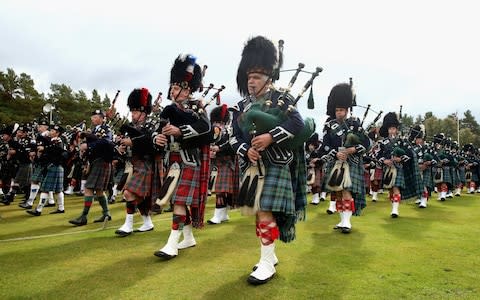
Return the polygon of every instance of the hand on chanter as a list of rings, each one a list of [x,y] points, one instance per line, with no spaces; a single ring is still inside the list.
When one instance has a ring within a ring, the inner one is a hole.
[[[259,160],[260,156],[260,154],[254,147],[250,147],[248,150],[247,155],[251,163],[255,163]]]
[[[264,133],[253,138],[251,142],[252,147],[256,149],[258,151],[264,151],[269,145],[273,143],[273,139],[271,134],[269,133]]]

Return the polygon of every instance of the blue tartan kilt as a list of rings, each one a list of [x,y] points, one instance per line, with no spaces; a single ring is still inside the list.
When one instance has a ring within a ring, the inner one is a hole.
[[[433,176],[432,169],[431,167],[427,167],[422,173],[422,179],[423,185],[431,190],[433,190],[433,189],[435,185],[433,181]]]
[[[397,167],[396,165],[397,174],[394,185],[396,187],[398,187],[402,189],[405,189],[405,176],[404,172],[403,167]]]
[[[40,192],[49,192],[51,191],[55,193],[58,193],[63,191],[64,185],[63,187],[64,171],[63,166],[59,165],[50,164],[47,168],[47,172],[41,183],[40,188]]]
[[[87,176],[85,187],[86,188],[94,190],[103,190],[103,191],[107,190],[111,172],[111,163],[107,162],[103,158],[98,158],[92,162],[91,161],[90,170]]]
[[[465,167],[460,167],[456,169],[456,180],[455,184],[457,185],[461,183],[464,184],[466,183],[465,173]]]
[[[31,163],[28,163],[24,164],[20,164],[17,170],[14,180],[20,187],[23,187],[30,186],[31,182],[32,165]]]
[[[269,162],[268,159],[264,159],[265,172],[264,183],[260,199],[260,210],[282,213],[288,215],[295,215],[295,199],[293,191],[291,174],[290,169],[288,166],[275,165]]]
[[[33,167],[31,178],[31,182],[34,183],[40,183],[43,181],[44,175],[44,170],[46,167],[42,165],[38,164],[34,164]]]
[[[453,185],[454,183],[454,178],[452,173],[453,169],[453,168],[448,166],[444,166],[443,168],[442,166],[443,172],[443,182],[449,184],[449,185]]]
[[[226,193],[233,194],[234,190],[234,173],[235,169],[234,160],[232,157],[225,156],[223,157],[217,157],[214,162],[214,164],[217,168],[217,177],[215,183],[215,193]]]
[[[139,197],[146,197],[151,195],[152,177],[153,172],[152,165],[150,161],[141,160],[137,159],[132,159],[133,172],[130,178],[126,183],[124,189],[134,194]]]

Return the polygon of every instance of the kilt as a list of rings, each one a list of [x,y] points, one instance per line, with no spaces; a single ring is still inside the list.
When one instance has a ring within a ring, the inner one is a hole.
[[[42,164],[33,164],[31,179],[31,182],[34,183],[40,183],[43,181],[44,175],[44,170],[46,167]]]
[[[132,158],[131,162],[133,167],[133,171],[132,175],[125,185],[124,189],[132,193],[141,198],[146,197],[151,195],[152,179],[153,172],[152,167],[152,163],[149,161],[143,160],[136,158]]]
[[[57,193],[62,192],[64,188],[63,184],[64,176],[64,170],[62,165],[59,165],[49,164],[47,168],[47,172],[42,181],[40,187],[40,192],[48,192],[53,191],[51,192]]]
[[[152,168],[153,168],[152,173],[153,171],[152,178],[152,186],[151,191],[152,199],[155,201],[158,197],[159,199],[160,189],[163,183],[163,179],[166,174],[165,173],[165,169],[163,163],[163,159],[162,155],[158,154],[156,154],[154,158],[154,162]]]
[[[125,168],[115,168],[113,171],[113,182],[114,184],[118,184],[122,178],[125,171]]]
[[[403,164],[402,173],[403,174],[405,187],[401,189],[402,199],[408,199],[413,197],[420,198],[424,189],[424,185],[422,179],[422,178],[418,164],[418,160],[415,154],[412,159],[408,161]]]
[[[454,184],[454,178],[452,173],[453,169],[452,167],[448,166],[444,166],[443,168],[442,166],[443,172],[443,182],[446,183],[451,186]]]
[[[107,162],[102,158],[98,158],[90,163],[90,170],[87,176],[86,180],[85,188],[96,190],[100,190],[104,191],[108,189],[107,188],[109,182],[111,170],[111,163]]]
[[[14,180],[15,183],[19,185],[19,187],[23,187],[30,186],[31,182],[32,164],[30,163],[21,163],[23,164],[19,164]]]
[[[214,163],[218,170],[217,176],[215,184],[215,193],[225,193],[234,194],[234,173],[235,171],[234,158],[229,156],[221,156],[215,158]]]
[[[322,184],[324,174],[323,169],[323,167],[316,167],[314,168],[315,172],[315,179],[313,185],[312,183],[312,188],[320,188]]]
[[[199,204],[200,198],[199,200],[200,195],[199,191],[200,185],[200,172],[201,166],[191,166],[184,164],[179,154],[175,153],[171,153],[169,159],[169,163],[170,165],[176,162],[180,165],[181,170],[179,179],[176,187],[173,192],[172,200],[171,200],[173,204],[178,205],[193,206],[197,207]]]
[[[397,188],[404,189],[405,187],[405,180],[403,166],[395,164],[396,165],[394,165],[397,172],[394,184],[392,185],[395,187],[399,187]],[[386,169],[385,171],[382,173],[386,173]],[[388,168],[387,166],[386,168]]]
[[[431,167],[427,167],[422,173],[422,179],[423,185],[429,189],[429,190],[433,190],[433,189],[435,185],[433,181],[433,176],[432,169]]]
[[[364,178],[365,188],[366,188],[370,187],[371,183],[370,178],[370,170],[365,170],[364,174]]]
[[[371,180],[376,180],[380,182],[381,184],[383,177],[383,169],[381,168],[375,167],[373,170],[373,177],[372,175]]]
[[[464,184],[466,183],[465,174],[465,167],[458,167],[456,170],[456,178],[455,185],[457,185],[461,183]]]

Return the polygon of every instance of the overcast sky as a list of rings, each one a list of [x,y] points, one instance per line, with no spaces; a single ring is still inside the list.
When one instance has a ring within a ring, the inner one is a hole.
[[[48,93],[51,83],[65,83],[76,91],[83,89],[90,97],[92,89],[97,89],[103,97],[106,93],[113,99],[116,90],[121,90],[117,106],[120,111],[126,112],[126,99],[133,88],[146,86],[155,98],[158,92],[163,92],[165,98],[168,88],[170,67],[179,53],[193,53],[200,65],[209,65],[203,83],[226,86],[221,100],[230,105],[240,100],[236,87],[236,72],[244,44],[251,36],[264,35],[276,43],[280,39],[284,40],[284,69],[296,68],[300,61],[306,65],[305,70],[314,70],[317,65],[325,69],[314,82],[315,110],[306,110],[307,92],[299,105],[302,115],[320,117],[325,115],[327,95],[334,84],[353,78],[359,106],[371,104],[373,110],[398,111],[402,104],[404,113],[415,116],[430,111],[441,118],[458,111],[461,116],[469,108],[480,121],[480,86],[478,79],[480,46],[479,37],[480,19],[475,1],[456,0],[452,1],[310,1],[254,1],[250,0],[232,1],[101,1],[97,0],[67,1],[45,1],[2,0],[0,7],[0,69],[13,68],[18,74],[24,72],[32,76],[38,90]],[[301,75],[291,92],[295,97],[310,75]],[[278,86],[286,86],[293,73],[282,73]],[[358,108],[353,112],[361,117],[365,110]],[[370,113],[368,119],[373,119],[375,113]]]

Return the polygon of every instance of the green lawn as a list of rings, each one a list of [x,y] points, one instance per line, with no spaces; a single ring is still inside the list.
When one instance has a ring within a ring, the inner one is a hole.
[[[479,223],[480,196],[476,195],[464,195],[442,202],[435,200],[435,193],[427,209],[418,209],[414,203],[401,203],[399,219],[390,219],[390,204],[382,194],[378,203],[372,203],[368,197],[368,206],[361,217],[352,217],[353,230],[351,234],[342,234],[331,229],[339,220],[338,215],[326,215],[327,202],[321,202],[319,206],[308,205],[307,221],[297,225],[297,240],[288,244],[277,242],[276,253],[280,260],[275,277],[266,285],[254,287],[247,284],[246,280],[251,268],[258,261],[260,246],[255,234],[253,217],[241,216],[238,211],[230,211],[230,222],[219,225],[206,225],[204,229],[194,231],[198,246],[180,251],[180,256],[170,261],[163,261],[153,255],[154,251],[164,246],[170,230],[171,212],[153,216],[155,230],[122,238],[115,236],[114,231],[124,223],[124,203],[117,203],[111,206],[113,219],[102,231],[102,225],[91,221],[102,213],[98,203],[93,204],[87,226],[74,227],[67,221],[79,215],[84,201],[78,197],[66,197],[66,214],[48,215],[54,208],[46,208],[40,217],[30,216],[17,206],[18,199],[11,206],[0,206],[0,299],[293,299],[480,299]],[[210,197],[205,219],[212,217],[214,202]],[[141,217],[135,215],[136,226],[141,226]]]

